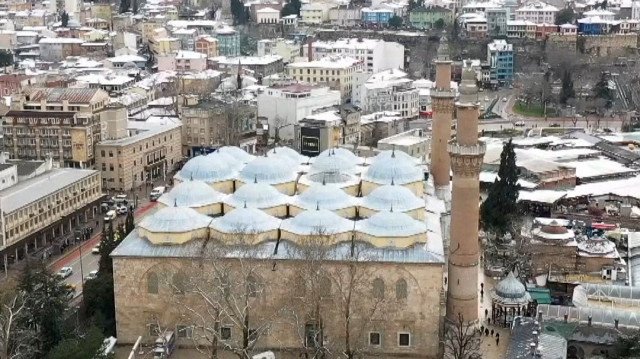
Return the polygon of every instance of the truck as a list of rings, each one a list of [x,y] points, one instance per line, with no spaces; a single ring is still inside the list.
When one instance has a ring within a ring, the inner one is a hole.
[[[154,187],[153,189],[150,193],[150,200],[153,201],[157,201],[158,198],[163,195],[166,189],[164,186]]]

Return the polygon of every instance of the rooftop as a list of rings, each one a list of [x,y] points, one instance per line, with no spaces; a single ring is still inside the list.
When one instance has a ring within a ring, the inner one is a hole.
[[[343,69],[353,67],[360,63],[360,60],[354,58],[341,56],[328,56],[318,60],[311,61],[305,62],[297,62],[288,64],[287,67],[294,68],[326,68]]]
[[[42,100],[49,102],[60,103],[67,100],[71,104],[89,104],[95,96],[101,93],[107,95],[102,89],[80,88],[32,88],[24,91],[28,98],[28,101],[39,102]]]

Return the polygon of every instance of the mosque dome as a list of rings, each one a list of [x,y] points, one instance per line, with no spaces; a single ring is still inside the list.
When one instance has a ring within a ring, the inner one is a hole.
[[[257,157],[247,164],[240,172],[239,179],[246,183],[257,181],[261,183],[276,184],[291,182],[295,181],[296,177],[296,168],[292,168],[291,163],[276,157]]]
[[[208,156],[196,156],[186,162],[180,171],[177,176],[178,177],[185,181],[190,179],[203,181],[207,183],[220,182],[234,179],[237,172],[225,161],[217,161]]]
[[[375,214],[369,218],[356,222],[356,231],[377,237],[407,237],[422,234],[427,232],[426,225],[422,222],[416,220],[404,213],[386,210]]]
[[[225,146],[218,149],[217,152],[227,155],[235,160],[244,163],[248,163],[256,157],[250,154],[249,154],[242,149],[236,146]]]
[[[181,233],[195,231],[199,229],[207,228],[212,219],[205,215],[199,213],[191,208],[174,205],[160,209],[155,213],[145,217],[138,225],[139,228],[151,233]]]
[[[374,157],[367,160],[372,165],[377,161],[391,158],[405,160],[416,164],[420,164],[420,159],[412,156],[403,151],[389,150],[385,150],[380,152]]]
[[[280,227],[281,220],[266,213],[256,208],[246,207],[241,207],[235,209],[224,215],[213,220],[210,227],[222,233],[234,234],[232,233],[243,233],[247,234],[260,233],[276,230]]]
[[[325,156],[338,156],[343,158],[353,164],[354,166],[363,164],[366,159],[359,157],[351,151],[347,149],[338,147],[339,148],[331,148],[323,151],[316,157],[312,159],[316,160],[319,158]]]
[[[236,208],[240,208],[245,206],[251,208],[264,209],[288,204],[289,197],[281,193],[277,189],[266,183],[256,182],[250,182],[241,186],[232,194],[227,197],[224,202]]]
[[[329,210],[320,208],[321,209],[309,210],[301,213],[295,217],[287,219],[282,222],[281,229],[299,235],[329,235],[348,232],[352,230],[354,225],[353,221],[343,218]]]
[[[353,173],[358,161],[343,155],[334,154],[328,150],[319,155],[310,166],[310,173]]]
[[[355,206],[356,198],[349,195],[335,185],[314,183],[302,193],[293,198],[293,204],[308,210],[314,210],[318,207],[329,210],[336,210]]]
[[[221,152],[217,150],[206,155],[206,157],[212,161],[220,162],[224,163],[229,166],[235,170],[241,169],[243,165],[243,162],[238,160],[230,154]]]
[[[389,156],[385,155],[382,156],[378,155],[374,161],[363,174],[363,179],[370,182],[381,184],[390,184],[393,182],[400,185],[420,181],[422,181],[424,176],[422,169],[418,166],[413,158],[409,159],[401,155],[396,155],[401,152],[397,152]]]
[[[193,208],[206,206],[221,202],[225,197],[225,195],[215,190],[204,182],[197,180],[188,180],[177,184],[172,190],[162,195],[157,201],[169,207],[177,203],[181,206]]]
[[[552,220],[549,224],[533,230],[532,233],[537,239],[556,241],[567,241],[571,240],[575,238],[575,234],[555,220]]]
[[[613,242],[603,237],[593,237],[584,241],[578,242],[578,247],[579,251],[586,255],[593,256],[604,256],[612,254],[616,251],[616,247]]]
[[[279,158],[292,163],[297,166],[298,165],[308,162],[308,157],[302,155],[290,147],[280,146],[279,147],[275,147],[267,152],[267,157],[274,157]]]
[[[424,200],[418,197],[409,189],[403,186],[389,185],[383,185],[375,189],[361,200],[361,206],[379,211],[387,211],[391,208],[399,212],[405,212],[420,208],[424,208],[425,205]]]
[[[494,288],[495,292],[498,296],[502,298],[517,299],[522,298],[526,296],[526,288],[523,283],[519,281],[511,271],[507,276],[507,277],[498,282]]]

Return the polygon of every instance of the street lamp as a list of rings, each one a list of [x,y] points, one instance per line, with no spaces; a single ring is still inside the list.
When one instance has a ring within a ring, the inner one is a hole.
[[[82,243],[78,246],[80,257],[80,272],[81,276],[80,287],[82,293],[83,291],[84,284],[83,265],[82,245]]]

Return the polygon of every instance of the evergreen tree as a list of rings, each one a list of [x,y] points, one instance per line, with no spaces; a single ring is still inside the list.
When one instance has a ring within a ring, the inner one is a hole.
[[[280,15],[284,16],[293,15],[300,16],[301,3],[300,0],[290,0],[283,8]]]
[[[0,50],[0,67],[4,67],[11,66],[14,64],[14,56],[12,52],[8,50]]]
[[[248,14],[243,2],[240,0],[231,0],[231,11],[233,18],[234,25],[242,25],[248,22]]]
[[[120,0],[119,9],[119,13],[124,13],[128,12],[131,7],[131,0]]]
[[[51,359],[84,359],[88,358],[95,359],[105,359],[111,357],[103,354],[104,348],[104,335],[99,328],[92,326],[83,338],[74,338],[65,340],[60,343],[49,353],[48,358]]]
[[[65,11],[64,10],[61,14],[61,26],[65,28],[68,26],[69,18],[69,14]]]
[[[138,0],[132,0],[132,10],[133,14],[137,14],[138,12]]]
[[[112,260],[109,254],[114,250],[117,245],[113,228],[112,222],[107,226],[103,230],[102,239],[100,243],[100,248],[99,253],[100,255],[98,271],[98,275],[107,274],[111,275],[113,273]]]
[[[116,336],[116,331],[114,287],[113,277],[111,273],[99,273],[96,278],[86,281],[83,288],[83,305],[85,316],[96,326],[102,330],[105,335],[110,336]]]
[[[511,138],[503,147],[499,169],[497,178],[490,188],[488,196],[481,206],[481,220],[486,231],[491,231],[499,235],[505,234],[511,230],[511,226],[517,214],[517,200],[519,193],[519,185],[517,184],[519,172],[516,163],[516,156]]]
[[[125,226],[124,237],[125,237],[135,229],[135,224],[134,219],[133,210],[129,210],[126,217],[125,222]]]
[[[617,341],[613,344],[614,358],[640,358],[640,330],[635,331],[635,332],[628,335],[622,334],[618,336]]]
[[[556,14],[555,23],[556,25],[571,24],[574,22],[575,18],[575,14],[572,8],[566,8],[561,10]]]
[[[33,357],[42,357],[47,353],[63,339],[63,330],[62,332],[64,314],[68,308],[68,302],[71,289],[63,283],[60,277],[49,272],[42,262],[32,263],[28,262],[23,271],[17,288],[24,293],[25,309],[26,314],[20,321],[19,326],[36,332],[36,346],[38,353],[34,353]]]
[[[605,108],[611,108],[613,104],[613,92],[609,85],[609,81],[608,77],[606,73],[602,73],[600,80],[596,84],[594,88],[594,97],[602,99],[605,101]]]
[[[561,91],[560,94],[560,99],[559,99],[561,104],[567,104],[567,100],[571,98],[575,98],[574,84],[571,77],[571,73],[569,71],[565,71],[563,74]]]
[[[395,15],[389,19],[388,24],[389,26],[397,29],[398,28],[402,26],[403,22],[402,18],[396,15]]]

